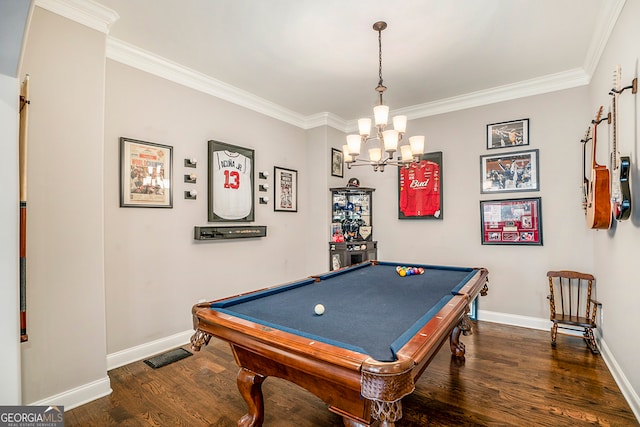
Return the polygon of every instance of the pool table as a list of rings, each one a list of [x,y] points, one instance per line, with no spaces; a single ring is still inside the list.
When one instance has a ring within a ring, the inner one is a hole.
[[[369,426],[377,420],[387,427],[402,417],[401,398],[413,392],[415,383],[443,344],[449,338],[452,354],[463,359],[465,352],[464,344],[459,341],[460,334],[471,332],[467,315],[471,302],[480,294],[487,294],[487,269],[410,264],[425,269],[423,274],[401,277],[395,269],[402,263],[370,261],[302,280],[193,306],[192,310],[195,333],[191,339],[192,348],[196,352],[214,336],[228,342],[240,368],[237,378],[238,388],[248,407],[248,412],[237,423],[241,426],[261,426],[264,419],[264,406],[261,385],[268,375],[282,378],[301,386],[326,402],[330,410],[342,416],[345,426]],[[326,310],[320,316],[313,311],[317,304],[322,304]]]

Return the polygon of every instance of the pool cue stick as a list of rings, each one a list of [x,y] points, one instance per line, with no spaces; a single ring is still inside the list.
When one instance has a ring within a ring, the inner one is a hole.
[[[20,209],[20,281],[20,341],[24,342],[28,341],[26,318],[26,243],[27,185],[27,134],[29,95],[29,75],[26,75],[20,91],[20,113],[19,136],[19,187],[20,199],[19,203]]]

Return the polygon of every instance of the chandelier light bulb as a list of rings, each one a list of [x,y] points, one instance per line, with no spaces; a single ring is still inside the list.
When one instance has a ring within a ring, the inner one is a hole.
[[[413,154],[409,145],[405,145],[401,146],[401,158],[402,162],[409,162],[413,160]]]
[[[360,135],[348,135],[347,138],[347,143],[349,150],[349,154],[353,157],[355,157],[360,154],[360,147],[361,139]]]
[[[378,105],[374,107],[374,111],[375,125],[377,126],[386,125],[388,121],[389,106],[385,105]]]
[[[391,130],[386,130],[382,132],[384,145],[385,152],[396,152],[398,145],[399,135],[398,131],[394,129],[389,129]]]
[[[344,162],[348,163],[352,163],[354,161],[353,158],[349,152],[349,146],[346,144],[342,146],[343,156],[343,158]]]
[[[376,162],[380,161],[382,157],[382,153],[380,148],[372,148],[370,149],[369,150],[369,160],[375,162]]]
[[[394,116],[392,120],[393,122],[393,126],[395,130],[401,133],[405,133],[406,129],[407,121],[407,116],[405,115],[401,115],[397,116]]]
[[[359,135],[364,136],[368,136],[370,135],[371,125],[371,119],[369,118],[362,118],[358,120]]]
[[[425,137],[426,136],[413,136],[409,138],[409,142],[411,149],[412,152],[414,156],[419,156],[423,154],[424,153]]]

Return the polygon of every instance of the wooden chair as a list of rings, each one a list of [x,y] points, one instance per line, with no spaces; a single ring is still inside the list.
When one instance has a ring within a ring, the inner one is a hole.
[[[551,330],[552,347],[556,345],[556,340],[558,327],[576,331],[583,331],[583,337],[587,345],[594,355],[599,353],[592,328],[596,328],[596,317],[598,306],[602,305],[591,297],[595,279],[593,275],[579,272],[563,270],[564,271],[551,271],[547,272],[549,287],[549,293],[548,297],[550,310],[550,319],[553,323]]]

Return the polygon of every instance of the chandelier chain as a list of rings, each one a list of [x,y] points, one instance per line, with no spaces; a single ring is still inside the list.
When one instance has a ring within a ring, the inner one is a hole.
[[[379,81],[378,85],[379,87],[383,87],[382,66],[382,55],[381,34],[381,30],[378,31],[379,52]]]

